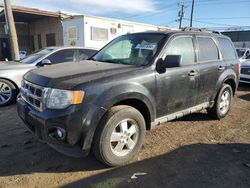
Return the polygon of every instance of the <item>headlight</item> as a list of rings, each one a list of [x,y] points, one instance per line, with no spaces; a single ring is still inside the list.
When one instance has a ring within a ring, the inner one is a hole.
[[[78,104],[82,103],[84,96],[84,92],[82,91],[71,91],[67,90],[51,89],[47,98],[47,108],[54,109],[62,109],[66,108],[72,104]]]

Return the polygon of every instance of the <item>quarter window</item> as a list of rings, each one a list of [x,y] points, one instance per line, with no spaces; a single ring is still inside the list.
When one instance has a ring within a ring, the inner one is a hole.
[[[198,49],[198,61],[215,61],[220,59],[219,56],[219,52],[217,47],[215,43],[212,38],[206,37],[197,37]]]
[[[236,55],[233,47],[231,43],[228,39],[222,38],[218,38],[218,41],[220,45],[222,54],[224,59],[227,60],[234,60],[236,59]]]
[[[180,55],[181,57],[181,65],[185,65],[194,64],[195,60],[194,52],[193,41],[192,37],[180,37],[176,38],[172,41],[171,42],[168,47],[166,51],[166,53],[164,58],[168,55]]]

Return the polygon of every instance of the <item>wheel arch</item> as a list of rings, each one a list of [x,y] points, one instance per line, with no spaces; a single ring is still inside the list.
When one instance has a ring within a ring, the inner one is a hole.
[[[0,79],[8,81],[12,83],[15,87],[17,91],[18,94],[19,92],[19,88],[17,84],[12,80],[4,77],[0,77]]]

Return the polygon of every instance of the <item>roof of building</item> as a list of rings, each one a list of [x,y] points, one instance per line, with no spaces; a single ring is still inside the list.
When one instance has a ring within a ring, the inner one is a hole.
[[[21,6],[18,6],[12,5],[12,7],[14,19],[17,22],[33,22],[39,19],[46,17],[63,18],[69,16],[66,14],[64,14],[60,12],[54,12],[42,10],[34,8],[30,8]],[[3,4],[0,4],[0,22],[3,21],[1,22],[5,21],[4,11]],[[31,15],[33,16],[30,16]]]

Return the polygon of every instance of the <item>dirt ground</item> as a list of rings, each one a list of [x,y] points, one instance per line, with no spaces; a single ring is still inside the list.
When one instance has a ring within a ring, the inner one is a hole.
[[[250,85],[241,85],[234,99],[233,105],[230,112],[227,117],[220,121],[214,120],[208,117],[205,112],[198,113],[187,116],[178,120],[161,125],[147,133],[145,143],[141,151],[129,165],[117,168],[108,168],[100,163],[92,156],[80,159],[67,157],[55,151],[45,144],[39,143],[36,139],[25,127],[17,116],[15,105],[5,107],[0,109],[0,188],[5,187],[94,187],[147,187],[151,188],[156,187],[227,187],[250,187]],[[138,175],[136,179],[131,179],[132,175],[139,172],[147,174],[142,175]]]

